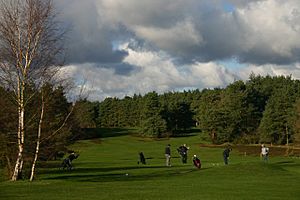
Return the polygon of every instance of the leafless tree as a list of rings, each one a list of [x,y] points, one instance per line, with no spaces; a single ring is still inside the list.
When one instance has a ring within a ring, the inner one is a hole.
[[[26,93],[27,87],[32,84],[37,88],[41,88],[43,83],[50,82],[57,72],[63,61],[63,41],[65,33],[61,28],[59,21],[57,19],[57,14],[52,0],[0,0],[0,83],[6,88],[14,92],[14,100],[18,107],[18,121],[17,142],[18,154],[16,158],[14,170],[11,179],[13,181],[17,180],[19,175],[22,171],[23,166],[24,142],[26,136],[25,121],[24,117],[27,110],[27,104],[34,95]],[[40,114],[42,119],[43,113]]]

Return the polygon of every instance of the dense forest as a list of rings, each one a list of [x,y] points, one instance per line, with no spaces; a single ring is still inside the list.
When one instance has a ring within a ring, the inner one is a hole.
[[[264,77],[252,74],[247,81],[236,81],[225,88],[219,88],[178,92],[170,92],[162,94],[158,94],[154,91],[143,95],[135,95],[131,97],[126,96],[124,99],[112,98],[107,98],[101,102],[91,102],[84,100],[76,102],[77,108],[75,114],[81,128],[111,127],[134,127],[139,128],[139,132],[142,136],[157,137],[161,137],[181,135],[188,133],[194,128],[199,129],[208,140],[214,143],[218,144],[226,142],[245,143],[263,143],[283,144],[299,142],[300,138],[299,131],[300,125],[298,116],[300,111],[300,80],[294,80],[289,76]]]

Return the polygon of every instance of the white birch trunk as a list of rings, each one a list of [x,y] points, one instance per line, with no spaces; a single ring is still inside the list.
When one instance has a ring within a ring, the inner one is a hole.
[[[39,122],[38,131],[36,146],[36,149],[34,159],[33,161],[31,170],[30,181],[33,181],[35,172],[36,162],[38,158],[40,143],[41,135],[42,131],[42,127],[44,112],[44,102],[43,93],[42,95],[42,102],[41,113]]]
[[[18,89],[18,108],[19,106],[18,115],[19,120],[18,127],[18,134],[17,132],[18,140],[18,155],[16,161],[14,171],[11,180],[14,181],[18,180],[18,178],[22,171],[23,165],[23,160],[24,142],[24,116],[25,112],[24,103],[24,83],[22,83],[22,87],[19,80]]]
[[[18,133],[18,138],[20,134],[21,136],[22,137],[19,139],[18,140],[18,154],[17,159],[16,161],[14,170],[11,180],[14,181],[18,180],[18,178],[22,171],[23,165],[23,155],[24,147],[24,143],[20,141],[25,141],[24,140],[24,138],[23,140],[21,139],[22,138],[24,137],[22,131],[20,132],[22,133]]]
[[[16,181],[18,178],[20,165],[22,157],[22,152],[20,150],[20,144],[19,147],[19,151],[16,162],[13,174],[11,179],[12,181]]]

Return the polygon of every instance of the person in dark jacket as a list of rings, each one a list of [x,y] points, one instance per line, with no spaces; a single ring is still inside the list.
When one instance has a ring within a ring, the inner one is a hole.
[[[79,156],[79,154],[75,154],[75,152],[72,152],[68,157],[63,160],[62,165],[62,169],[68,168],[66,169],[71,170],[73,169],[72,162],[73,160],[78,158]]]
[[[226,165],[228,165],[228,160],[231,149],[228,147],[226,147],[223,152],[223,157],[225,166]]]
[[[139,155],[140,161],[139,159],[138,164],[141,163],[142,164],[146,164],[146,160],[144,155],[143,152],[140,152]]]
[[[177,150],[180,155],[181,155],[182,163],[185,163],[183,164],[187,163],[187,156],[188,154],[187,153],[189,149],[190,148],[185,145],[187,144],[184,144],[177,149]]]

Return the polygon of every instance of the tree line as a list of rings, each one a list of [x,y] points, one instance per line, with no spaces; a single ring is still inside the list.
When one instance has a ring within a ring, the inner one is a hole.
[[[224,88],[219,88],[178,92],[170,92],[158,95],[156,92],[150,92],[144,95],[135,95],[131,97],[126,96],[124,99],[114,98],[107,98],[101,102],[91,102],[87,100],[82,100],[76,103],[81,107],[79,120],[81,128],[110,127],[135,127],[139,129],[139,133],[143,136],[158,137],[173,136],[185,134],[189,132],[194,128],[198,128],[209,141],[218,144],[226,142],[249,143],[261,143],[286,144],[294,142],[299,142],[300,136],[299,137],[300,85],[300,80],[294,80],[289,76],[263,76],[251,74],[248,81],[236,81]]]

